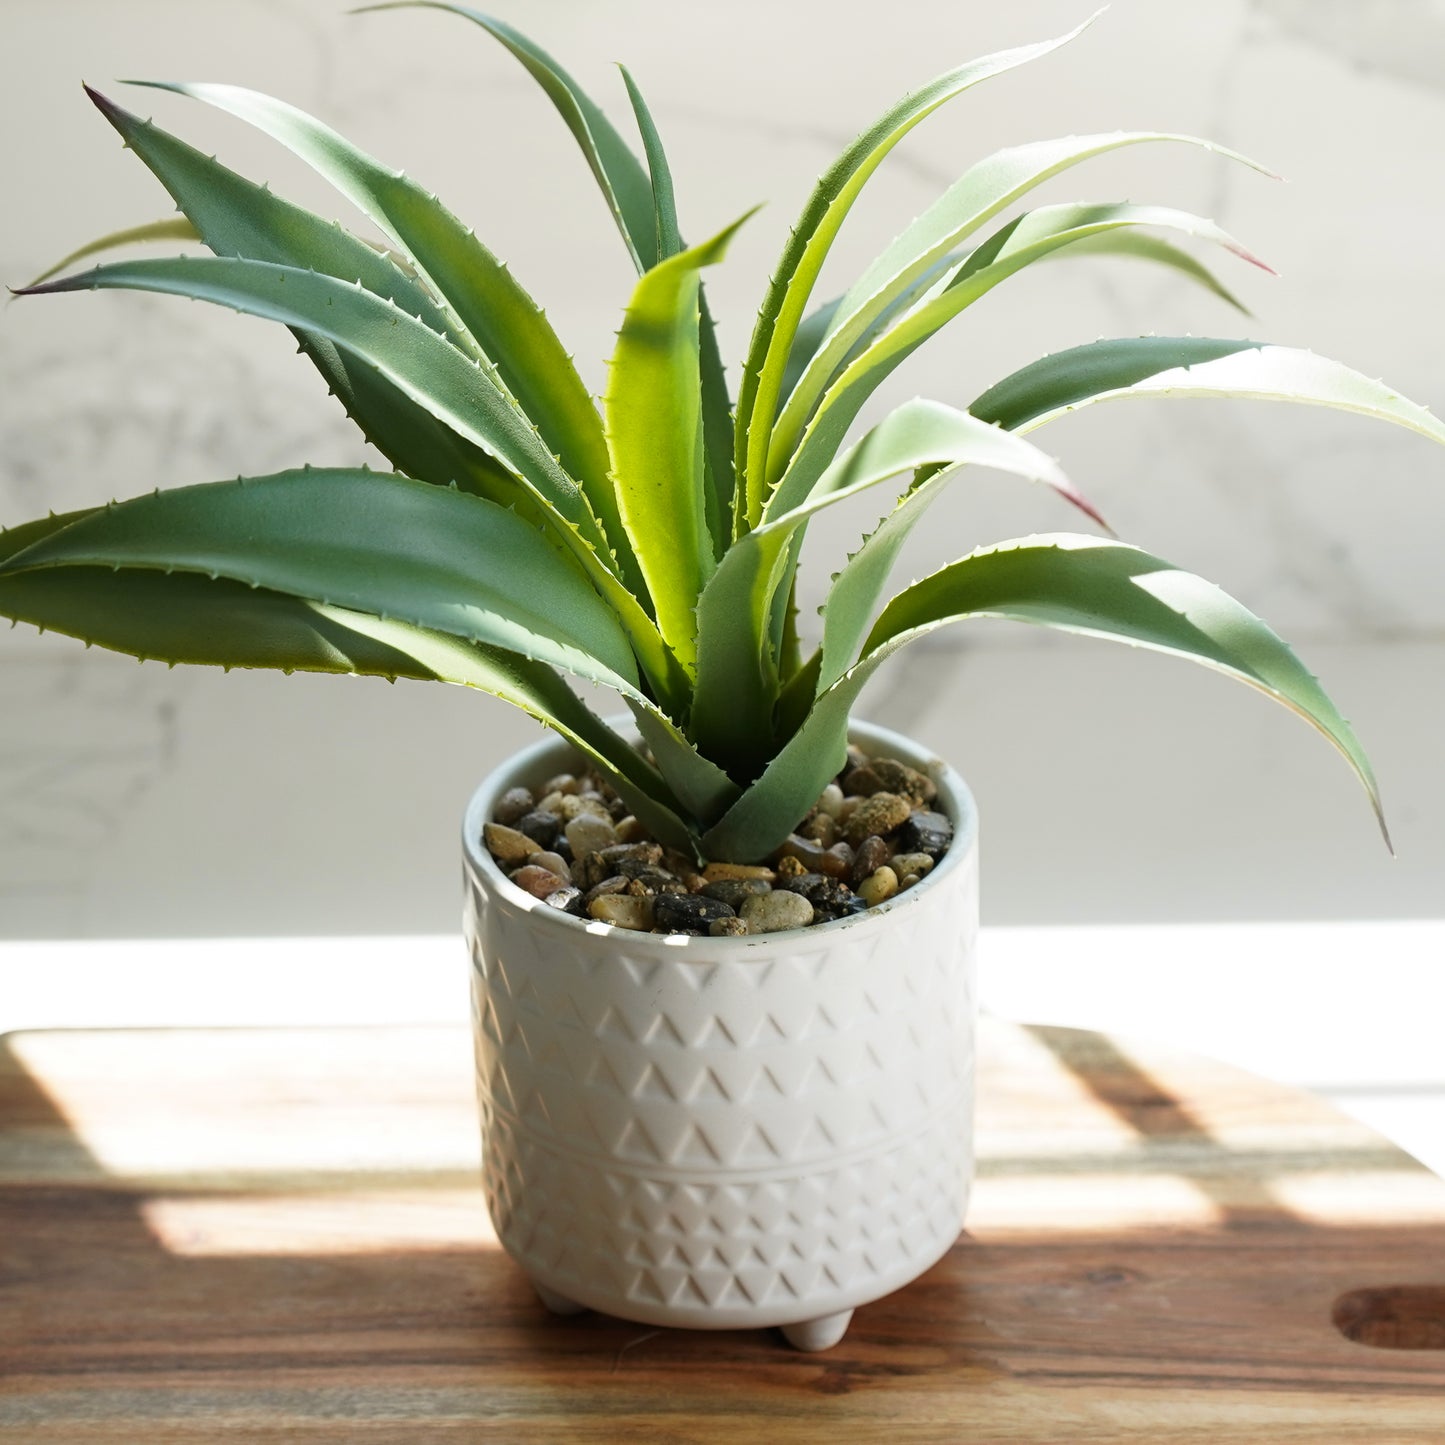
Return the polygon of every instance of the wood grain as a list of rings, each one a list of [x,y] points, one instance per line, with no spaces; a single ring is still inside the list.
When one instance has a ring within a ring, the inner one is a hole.
[[[48,1033],[0,1039],[0,1437],[9,1442],[614,1442],[1105,1442],[1438,1442],[1445,1439],[1445,1351],[1437,1349],[1445,1324],[1445,1185],[1384,1141],[1311,1099],[1206,1061],[1093,1034],[984,1023],[978,1185],[968,1233],[938,1267],[900,1294],[860,1310],[844,1343],[824,1356],[794,1354],[774,1332],[665,1332],[592,1316],[550,1318],[494,1242],[481,1209],[468,1040],[461,1031],[409,1029]]]

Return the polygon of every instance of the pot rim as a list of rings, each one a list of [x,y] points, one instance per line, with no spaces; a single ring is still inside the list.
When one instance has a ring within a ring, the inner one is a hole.
[[[525,778],[553,770],[546,760],[555,754],[576,756],[578,750],[566,738],[548,735],[514,753],[490,771],[472,794],[464,814],[462,838],[465,862],[493,894],[511,906],[529,914],[538,927],[563,929],[575,941],[579,932],[598,939],[625,938],[630,949],[641,948],[671,955],[673,960],[712,964],[723,960],[736,961],[748,950],[758,951],[760,964],[785,939],[800,945],[825,944],[842,931],[884,931],[890,912],[919,903],[976,852],[978,827],[977,803],[961,775],[939,756],[902,733],[857,718],[849,722],[849,741],[860,741],[929,773],[955,829],[954,839],[942,861],[913,887],[861,914],[783,932],[715,938],[682,934],[652,934],[565,914],[511,882],[482,844],[482,829],[499,794]],[[626,734],[631,717],[607,719],[609,725]]]

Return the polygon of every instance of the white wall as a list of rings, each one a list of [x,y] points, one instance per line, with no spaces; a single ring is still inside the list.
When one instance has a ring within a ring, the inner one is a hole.
[[[1323,741],[1246,691],[1168,660],[997,627],[960,630],[884,676],[867,708],[946,751],[971,775],[986,812],[987,917],[994,922],[1192,918],[1427,916],[1445,913],[1445,773],[1437,743],[1445,710],[1445,454],[1410,434],[1322,411],[1182,402],[1091,410],[1040,435],[1126,537],[1224,584],[1292,638],[1358,726],[1378,765],[1401,857],[1392,863],[1377,841],[1362,797]],[[1102,262],[1060,263],[1003,288],[901,371],[880,403],[921,393],[959,404],[1032,355],[1106,334],[1213,332],[1312,346],[1445,410],[1439,335],[1445,183],[1438,162],[1445,111],[1445,8],[1431,0],[1120,0],[1068,51],[984,86],[924,123],[876,177],[838,249],[840,282],[980,153],[1019,140],[1122,127],[1198,132],[1249,152],[1290,178],[1285,186],[1180,147],[1138,148],[1049,184],[1041,199],[1151,200],[1210,214],[1281,270],[1277,281],[1223,257],[1218,265],[1256,314],[1249,322],[1169,277]],[[455,828],[465,789],[532,729],[502,704],[452,689],[337,679],[165,672],[18,630],[0,639],[0,937],[447,930],[456,920]],[[94,234],[164,215],[167,200],[79,92],[81,77],[316,210],[354,219],[298,162],[243,127],[182,99],[112,85],[114,75],[236,80],[294,100],[436,187],[541,298],[596,386],[630,279],[621,248],[568,134],[514,61],[466,22],[426,11],[350,17],[316,0],[235,0],[223,7],[172,0],[5,0],[0,58],[0,278],[17,284]],[[761,198],[769,202],[709,282],[728,356],[742,352],[762,283],[812,179],[847,140],[900,92],[961,58],[1066,30],[1087,7],[1055,0],[986,7],[919,0],[680,5],[651,0],[496,0],[494,8],[549,46],[622,119],[626,105],[610,61],[627,60],[668,138],[689,233],[707,234]],[[0,522],[185,481],[364,457],[347,423],[279,328],[168,299],[113,294],[19,300],[0,311]],[[958,484],[901,570],[914,576],[989,539],[1076,525],[1059,503],[996,478]],[[835,525],[815,539],[812,602],[850,537]]]

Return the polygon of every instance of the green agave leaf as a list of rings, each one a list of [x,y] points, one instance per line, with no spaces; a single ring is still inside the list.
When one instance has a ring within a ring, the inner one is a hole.
[[[719,260],[745,216],[709,241],[665,260],[639,277],[617,339],[605,397],[606,431],[622,522],[653,599],[659,632],[682,666],[690,672],[695,667],[695,610],[698,596],[715,563],[713,541],[707,530],[699,385],[698,270]]]
[[[115,231],[89,242],[68,254],[29,282],[29,287],[40,284],[84,259],[132,244],[154,242],[165,240],[196,241],[202,240],[193,225],[184,216],[177,216]]]
[[[636,598],[609,569],[598,550],[606,544],[577,487],[513,405],[485,362],[469,360],[441,337],[388,302],[329,277],[266,263],[227,258],[184,258],[166,262],[134,262],[104,267],[28,289],[27,294],[110,288],[136,289],[190,296],[319,334],[373,367],[462,438],[485,449],[516,474],[555,525],[556,532],[623,623],[639,660],[668,711],[680,714],[687,704],[687,678]]]
[[[644,145],[650,176],[655,218],[655,250],[658,261],[662,261],[682,250],[671,171],[661,139],[646,102],[627,67],[619,65]]]
[[[27,548],[4,564],[9,571],[78,564],[198,572],[383,616],[521,653],[602,685],[636,690],[635,664],[626,636],[613,613],[570,559],[560,558],[527,521],[484,499],[392,475],[345,469],[308,469],[167,490],[98,510]]]
[[[1333,361],[1303,350],[1247,341],[1147,336],[1096,342],[1047,356],[1017,371],[981,395],[968,409],[975,416],[1013,431],[1028,432],[1068,412],[1095,402],[1142,396],[1238,397],[1322,405],[1399,425],[1445,444],[1445,425],[1426,410],[1384,385]]]
[[[964,413],[950,412],[926,419],[930,424],[907,464],[918,469],[918,478],[895,508],[866,539],[835,576],[822,610],[824,629],[815,688],[820,693],[837,681],[855,661],[901,546],[938,496],[956,478],[961,462],[969,461],[1047,484],[1107,531],[1103,518],[1071,484],[1053,460],[1041,452],[1015,453],[1001,444],[1004,438],[1019,439],[1007,431],[986,426],[982,434],[972,434],[957,422]],[[927,435],[928,429],[938,432],[936,439]]]
[[[908,642],[950,622],[976,617],[1004,618],[1127,643],[1195,661],[1255,687],[1307,720],[1333,743],[1363,782],[1380,817],[1378,794],[1367,759],[1345,720],[1289,649],[1261,620],[1212,584],[1133,547],[1100,539],[1059,534],[1008,542],[976,552],[908,588],[887,606],[865,642],[862,660],[820,696],[800,728],[759,780],[701,840],[709,856],[761,855],[776,843],[816,797],[844,757],[848,714],[860,690],[881,663]]]
[[[139,158],[162,183],[185,214],[175,224],[222,256],[241,257],[310,269],[358,284],[389,300],[466,350],[471,338],[435,303],[427,289],[371,246],[340,227],[282,199],[223,166],[158,127],[131,114],[93,89],[88,95]],[[451,483],[502,503],[529,504],[514,476],[481,449],[465,441],[375,371],[352,363],[327,339],[293,327],[293,333],[362,432],[400,471],[427,481]]]
[[[431,0],[396,0],[392,3],[362,6],[357,13],[404,8],[431,8],[450,12],[476,23],[494,37],[524,66],[550,99],[577,142],[599,186],[639,272],[644,271],[658,262],[653,190],[640,163],[607,118],[570,75],[549,54],[516,29],[502,21],[468,7]]]
[[[829,332],[787,400],[769,444],[768,480],[771,485],[784,472],[815,406],[854,346],[898,298],[979,228],[1043,182],[1085,161],[1128,146],[1164,142],[1191,145],[1262,170],[1242,155],[1191,136],[1157,132],[1116,132],[1032,143],[999,151],[972,167],[902,233],[845,295],[831,321]],[[1249,260],[1255,260],[1229,236],[1210,223],[1174,211],[1174,226],[1190,225]],[[1020,225],[1032,235],[1027,217]]]
[[[1057,256],[1064,260],[1085,256],[1130,258],[1154,263],[1180,273],[1246,316],[1252,316],[1250,310],[1219,278],[1215,273],[1188,252],[1165,239],[1143,231],[1126,229],[1102,232],[1075,242]]]
[[[1091,20],[1056,40],[999,52],[958,67],[902,98],[851,144],[820,179],[793,228],[762,303],[743,370],[735,423],[735,455],[739,470],[737,533],[758,522],[766,495],[770,441],[788,363],[806,305],[833,240],[866,181],[903,137],[937,108],[979,82],[1050,53],[1081,33]]]
[[[780,399],[785,401],[792,393],[807,366],[823,341],[842,300],[840,295],[817,307],[803,318],[797,329],[783,374],[780,391]]]
[[[703,434],[704,480],[707,530],[714,560],[722,556],[730,536],[732,507],[732,427],[731,406],[714,323],[699,281],[699,361]],[[626,67],[620,66],[644,143],[654,196],[656,220],[656,252],[659,263],[685,249],[679,230],[671,173],[662,142],[645,100]]]
[[[462,347],[490,360],[504,389],[535,426],[568,475],[578,481],[625,570],[632,565],[617,524],[616,510],[607,476],[607,454],[598,412],[570,357],[537,303],[492,252],[433,196],[403,174],[385,167],[331,128],[295,107],[250,89],[224,85],[134,82],[197,99],[250,123],[291,150],[369,216],[397,247],[402,249],[444,302],[468,342]],[[240,246],[238,254],[257,254]]]
[[[865,402],[902,362],[963,310],[1004,280],[1037,261],[1063,249],[1140,226],[1162,227],[1210,240],[1261,266],[1239,243],[1209,220],[1169,208],[1117,204],[1109,205],[1064,205],[1041,208],[1009,223],[946,275],[941,289],[898,320],[849,361],[829,387],[803,435],[803,439],[764,509],[764,517],[795,507],[809,493],[817,477],[829,463]]]
[[[414,678],[466,685],[502,698],[558,731],[615,779],[623,798],[654,835],[679,847],[695,847],[696,837],[683,822],[666,784],[641,756],[591,713],[549,666],[503,650],[466,643],[459,638],[233,581],[190,573],[77,565],[0,573],[0,614],[134,656],[176,663]],[[92,509],[33,523],[0,535],[0,562],[100,509]]]
[[[766,644],[775,602],[796,558],[794,547],[806,522],[819,511],[907,471],[930,465],[955,469],[972,462],[1048,483],[1096,517],[1051,458],[1013,435],[939,403],[916,399],[900,407],[829,467],[806,502],[765,522],[735,543],[702,594],[698,607],[699,663],[692,729],[701,751],[746,776],[770,755],[779,679]],[[861,564],[837,603],[832,654],[825,645],[824,670],[853,627],[861,638],[874,600],[860,583],[866,569]]]

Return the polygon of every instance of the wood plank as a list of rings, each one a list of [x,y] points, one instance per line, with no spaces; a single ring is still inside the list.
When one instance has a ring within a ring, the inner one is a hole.
[[[662,1332],[595,1316],[551,1319],[495,1244],[481,1206],[468,1038],[452,1029],[252,1030],[29,1034],[0,1039],[0,1437],[14,1442],[373,1441],[765,1442],[864,1441],[1437,1442],[1445,1437],[1445,1349],[1374,1347],[1360,1340],[1439,1345],[1445,1296],[1445,1184],[1371,1132],[1312,1099],[1207,1061],[1099,1035],[985,1022],[981,1049],[980,1176],[968,1234],[933,1271],[904,1291],[859,1311],[844,1344],[819,1357],[790,1352],[774,1332]]]

